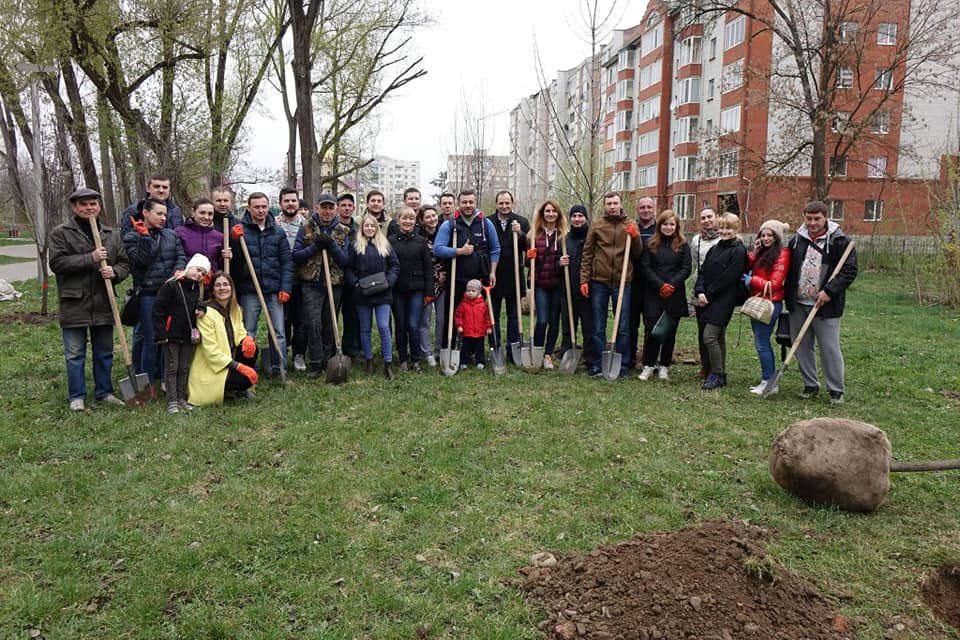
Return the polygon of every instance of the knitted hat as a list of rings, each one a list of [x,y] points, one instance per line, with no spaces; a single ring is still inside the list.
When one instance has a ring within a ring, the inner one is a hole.
[[[482,287],[482,282],[478,279],[470,279],[467,283],[465,288],[474,290],[479,292]]]
[[[581,204],[576,204],[571,207],[569,213],[571,217],[576,213],[580,213],[589,218],[588,212],[585,206]]]
[[[194,267],[198,267],[202,269],[205,274],[211,272],[211,264],[208,258],[202,254],[198,253],[192,256],[185,266],[185,270]]]
[[[769,229],[777,238],[780,243],[783,244],[785,239],[785,235],[790,229],[789,224],[781,222],[774,219],[764,221],[760,228],[758,234],[765,229]]]

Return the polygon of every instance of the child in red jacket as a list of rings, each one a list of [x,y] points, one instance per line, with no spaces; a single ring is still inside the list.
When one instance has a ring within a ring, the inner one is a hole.
[[[463,301],[457,306],[454,316],[454,325],[462,341],[462,348],[464,360],[461,369],[467,369],[467,362],[473,361],[478,369],[484,369],[485,362],[484,337],[492,333],[492,325],[488,308],[481,294],[481,281],[474,279],[467,282]]]

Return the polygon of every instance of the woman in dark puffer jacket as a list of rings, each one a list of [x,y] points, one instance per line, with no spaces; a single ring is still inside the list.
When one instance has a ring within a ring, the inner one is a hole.
[[[396,215],[397,229],[390,237],[389,241],[397,256],[399,263],[399,273],[393,292],[393,314],[396,327],[396,338],[400,371],[406,371],[411,368],[421,374],[420,326],[424,304],[433,301],[433,268],[432,257],[425,237],[416,231],[417,215],[410,207],[401,207]]]

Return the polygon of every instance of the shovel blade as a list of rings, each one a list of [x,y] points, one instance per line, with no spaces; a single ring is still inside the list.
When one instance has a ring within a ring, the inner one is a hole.
[[[574,374],[580,362],[582,353],[580,349],[572,348],[564,352],[559,369],[563,373]]]
[[[520,342],[510,343],[511,354],[514,364],[521,364],[522,359],[521,346]]]
[[[622,360],[622,356],[619,352],[613,351],[604,351],[602,354],[602,372],[604,377],[608,380],[616,380],[619,376]]]
[[[768,397],[773,389],[777,388],[780,379],[785,371],[786,365],[784,365],[776,371],[774,375],[767,383],[764,387],[764,389],[760,396],[760,399],[764,399]]]
[[[149,376],[145,373],[135,374],[131,372],[129,376],[119,381],[119,386],[122,399],[129,405],[134,406],[143,406],[148,404],[155,399],[155,392],[153,387],[149,380]]]
[[[529,366],[527,368],[531,371],[539,370],[542,366],[544,354],[544,347],[530,347],[530,353],[531,361]]]
[[[460,353],[459,350],[453,349],[440,349],[440,361],[441,369],[446,376],[454,376],[459,370]]]
[[[504,375],[506,372],[506,358],[502,347],[491,348],[490,356],[495,375]]]
[[[348,377],[348,373],[351,365],[351,361],[349,357],[345,356],[341,353],[337,353],[329,359],[327,366],[326,377],[327,384],[342,384],[346,382]]]

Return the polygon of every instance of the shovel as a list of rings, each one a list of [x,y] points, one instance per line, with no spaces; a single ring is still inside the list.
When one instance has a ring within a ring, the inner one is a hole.
[[[514,266],[517,323],[519,330],[520,342],[510,343],[511,353],[514,364],[524,366],[524,348],[527,352],[527,362],[529,362],[529,344],[523,342],[523,327],[521,313],[520,274],[518,240],[518,233],[514,231],[513,236]]]
[[[229,246],[230,233],[229,224],[229,218],[225,214],[223,221],[223,236],[225,245]],[[230,258],[223,258],[223,270],[226,274],[230,275]]]
[[[624,291],[632,238],[628,233],[623,256],[623,263],[613,323],[611,340],[607,343],[607,348],[602,354],[602,374],[608,380],[616,380],[619,376],[623,356],[615,350],[618,333],[618,329]]]
[[[529,312],[530,320],[528,325],[531,336],[528,360],[523,362],[524,368],[530,373],[535,372],[541,368],[543,362],[544,350],[544,346],[535,346],[532,335],[535,324],[535,267],[536,259],[532,258],[530,263]],[[523,359],[523,351],[521,351],[521,358]]]
[[[120,319],[119,312],[112,283],[104,281],[113,316],[115,326],[119,335],[119,339],[128,377],[120,379],[119,384],[121,396],[126,403],[131,406],[143,406],[151,402],[156,397],[154,388],[150,382],[148,374],[144,373],[137,374],[134,369],[123,326]],[[102,248],[98,223],[96,217],[89,218],[96,249]],[[105,258],[100,262],[101,267],[107,266],[107,262]],[[144,320],[150,322],[149,318]]]
[[[240,235],[239,240],[248,270],[251,276],[257,296],[264,314],[270,338],[278,355],[281,381],[286,384],[286,371],[284,363],[286,354],[280,348],[279,343],[265,299],[257,276],[254,267],[244,236]]]
[[[764,387],[763,391],[760,396],[761,400],[767,398],[772,390],[777,388],[779,381],[796,352],[816,314],[819,309],[819,305],[814,305],[805,320],[797,336],[783,361],[782,365]],[[836,277],[846,262],[854,246],[854,241],[850,240],[840,259],[829,278],[824,284],[825,285]]]
[[[451,276],[449,281],[450,287],[448,293],[449,299],[449,312],[447,326],[447,348],[440,350],[440,363],[443,373],[448,376],[453,376],[459,371],[460,355],[459,349],[455,348],[453,340],[453,334],[456,282],[456,275],[457,259],[455,255],[451,262]],[[453,247],[457,249],[457,232],[455,224],[452,233]]]
[[[491,350],[491,361],[495,375],[504,375],[506,372],[506,362],[505,353],[497,335],[495,346]],[[484,289],[487,299],[487,304],[491,323],[491,327],[495,324],[491,294],[490,291],[492,287],[486,286]]]
[[[327,293],[330,309],[331,319],[336,349],[336,354],[330,357],[327,364],[326,381],[331,384],[341,384],[347,381],[351,361],[349,357],[343,355],[337,321],[337,315],[330,273],[327,249],[322,249],[322,255]]]
[[[570,279],[569,264],[564,266],[565,273],[566,297],[570,331],[571,348],[564,352],[559,369],[563,373],[574,374],[582,357],[582,350],[577,347],[576,334],[576,327],[573,313],[571,288],[572,284]],[[567,257],[566,244],[566,240],[564,237],[562,245],[562,255]]]

